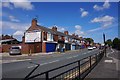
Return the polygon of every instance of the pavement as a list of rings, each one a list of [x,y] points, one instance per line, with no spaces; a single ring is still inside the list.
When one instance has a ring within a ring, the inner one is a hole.
[[[110,49],[112,50],[108,50],[107,53],[107,57],[103,57],[102,59],[94,69],[86,76],[85,80],[95,80],[93,79],[97,80],[96,79],[100,80],[98,79],[102,80],[106,79],[104,80],[120,80],[120,51],[114,50],[116,49]]]
[[[68,55],[67,53],[57,54],[47,55],[42,57],[38,55],[36,56],[32,56],[31,58],[33,59],[29,60],[21,61],[6,63],[2,63],[2,77],[5,78],[25,78],[25,76],[29,74],[33,68],[34,69],[36,66],[36,64],[31,64],[30,62],[36,63],[41,65],[37,68],[37,70],[31,75],[33,75],[43,72],[50,70],[63,65],[79,60],[91,55],[99,53],[100,51],[99,49],[95,49],[90,51],[86,49],[83,50],[81,51],[82,50],[73,52],[68,52]],[[51,72],[50,75],[51,76],[53,76],[60,73],[73,67],[77,65],[78,64],[73,64],[73,65],[60,69],[56,71]]]

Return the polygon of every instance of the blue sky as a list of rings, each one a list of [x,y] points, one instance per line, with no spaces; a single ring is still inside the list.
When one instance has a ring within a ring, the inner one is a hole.
[[[104,33],[106,34],[106,38],[109,39],[113,39],[118,36],[118,3],[109,2],[105,1],[107,2],[22,2],[6,2],[2,3],[2,15],[1,14],[0,16],[2,16],[2,32],[4,34],[8,34],[12,35],[18,39],[19,40],[21,40],[22,34],[23,36],[24,31],[30,27],[32,18],[38,17],[38,24],[50,28],[55,24],[58,28],[59,31],[64,32],[65,30],[69,31],[69,34],[71,34],[75,33],[79,35],[80,36],[93,38],[95,42],[99,42],[101,43],[103,42],[102,35]]]

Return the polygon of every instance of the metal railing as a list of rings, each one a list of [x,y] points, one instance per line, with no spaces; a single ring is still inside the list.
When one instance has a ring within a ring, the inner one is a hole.
[[[85,58],[75,61],[71,63],[69,63],[65,65],[52,69],[38,74],[34,75],[31,74],[39,67],[39,63],[38,65],[37,63],[38,66],[37,66],[23,79],[26,80],[37,78],[44,78],[46,80],[63,79],[61,80],[65,79],[63,80],[68,80],[73,79],[71,80],[78,79],[84,79],[88,74],[97,64],[102,58],[104,55],[104,51],[102,51],[96,54],[92,55],[91,55]],[[53,71],[60,71],[60,69],[73,65],[75,66],[73,67],[68,70],[64,69],[66,70],[63,70],[63,72],[53,75],[51,74],[55,72]]]

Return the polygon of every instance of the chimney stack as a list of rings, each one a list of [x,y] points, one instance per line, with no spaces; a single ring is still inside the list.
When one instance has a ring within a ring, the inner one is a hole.
[[[78,37],[78,35],[75,36]]]
[[[57,27],[55,26],[56,27],[52,27],[53,32],[54,31],[57,31]]]
[[[74,36],[75,36],[75,32],[74,34],[71,35]]]
[[[23,36],[22,39],[22,43],[25,43],[25,36]]]
[[[36,27],[37,25],[37,19],[33,19],[31,23],[32,27]]]
[[[68,31],[64,31],[64,34],[68,35]]]

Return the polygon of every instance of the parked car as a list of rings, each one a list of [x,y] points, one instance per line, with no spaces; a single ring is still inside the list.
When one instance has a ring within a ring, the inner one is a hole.
[[[93,48],[94,49],[96,49],[95,45]]]
[[[19,46],[12,46],[10,49],[9,54],[12,55],[20,55],[21,54],[21,50]]]
[[[93,50],[93,47],[88,47],[88,50]]]

